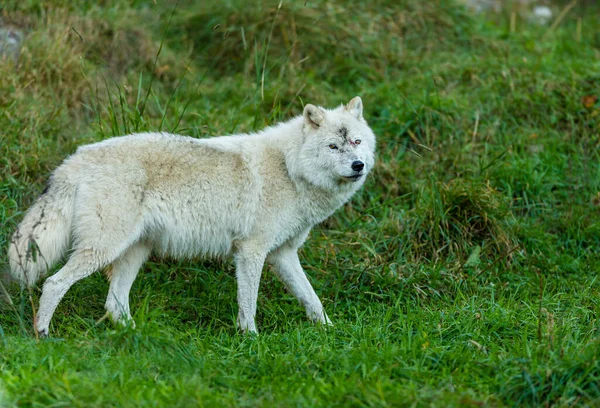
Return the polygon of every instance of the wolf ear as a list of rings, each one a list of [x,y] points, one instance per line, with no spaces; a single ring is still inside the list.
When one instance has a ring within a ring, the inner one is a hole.
[[[323,110],[311,104],[307,104],[304,109],[303,115],[306,123],[310,125],[315,129],[320,127],[323,122],[325,118],[325,114],[324,114]]]
[[[345,110],[352,114],[354,116],[358,119],[362,119],[363,107],[362,100],[360,96],[356,96],[346,105]]]

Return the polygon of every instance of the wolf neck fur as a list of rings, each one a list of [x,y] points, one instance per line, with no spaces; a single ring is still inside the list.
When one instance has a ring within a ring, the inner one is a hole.
[[[350,196],[361,187],[362,182],[352,183],[342,181],[332,182],[334,181],[317,180],[309,174],[307,174],[305,169],[300,164],[300,157],[302,146],[305,141],[306,136],[304,132],[304,122],[302,116],[299,116],[273,127],[266,128],[257,135],[264,135],[264,140],[277,140],[278,148],[283,154],[290,179],[295,183],[297,188],[313,192],[313,194],[322,198],[332,198],[340,196]]]
[[[280,150],[283,154],[288,175],[296,187],[307,200],[307,209],[312,208],[323,215],[313,214],[323,219],[329,216],[334,211],[346,202],[363,184],[362,180],[354,183],[342,181],[333,182],[329,180],[320,180],[306,173],[306,169],[300,164],[302,147],[306,137],[304,133],[304,119],[300,116],[281,124],[275,128],[267,128],[273,130],[273,134],[284,135],[280,137]]]

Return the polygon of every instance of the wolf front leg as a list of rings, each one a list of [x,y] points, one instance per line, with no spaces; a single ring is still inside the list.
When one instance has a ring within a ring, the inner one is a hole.
[[[236,268],[236,273],[238,289],[238,293],[237,297],[239,310],[237,321],[238,326],[242,331],[246,333],[250,332],[257,333],[255,322],[255,318],[257,306],[257,299],[260,280],[264,263],[266,256],[264,252],[247,248],[243,248],[238,250],[234,257]]]
[[[292,246],[286,245],[273,252],[269,257],[269,262],[274,266],[275,272],[280,279],[288,289],[299,301],[305,307],[308,317],[312,320],[324,324],[331,325],[332,323],[325,312],[321,302],[314,290],[301,266],[297,253],[297,248]]]

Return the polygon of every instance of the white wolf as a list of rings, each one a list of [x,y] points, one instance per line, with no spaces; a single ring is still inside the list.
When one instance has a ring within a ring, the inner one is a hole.
[[[330,323],[321,303],[301,267],[297,252],[312,227],[329,216],[359,189],[374,164],[375,136],[362,116],[363,107],[360,97],[355,97],[345,106],[328,110],[308,104],[300,116],[257,133],[199,139],[163,133],[145,133],[112,138],[101,142],[81,147],[52,173],[46,190],[28,211],[11,239],[9,254],[11,274],[24,285],[33,285],[71,247],[70,255],[64,267],[45,281],[35,324],[39,335],[47,335],[51,318],[59,302],[72,284],[107,266],[111,284],[105,308],[114,321],[130,320],[129,292],[139,270],[151,253],[179,258],[200,255],[214,257],[232,255],[236,266],[239,311],[237,322],[242,331],[256,332],[255,319],[258,289],[264,261],[270,262],[281,280],[303,305],[312,320],[326,324]]]

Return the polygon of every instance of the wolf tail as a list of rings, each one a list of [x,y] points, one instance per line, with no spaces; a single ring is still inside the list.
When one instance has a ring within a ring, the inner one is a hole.
[[[57,177],[52,177],[46,189],[26,213],[24,218],[11,238],[8,252],[11,276],[23,286],[31,287],[42,277],[46,275],[50,269],[63,255],[66,250],[70,240],[74,201],[76,188],[65,180],[57,180]]]

